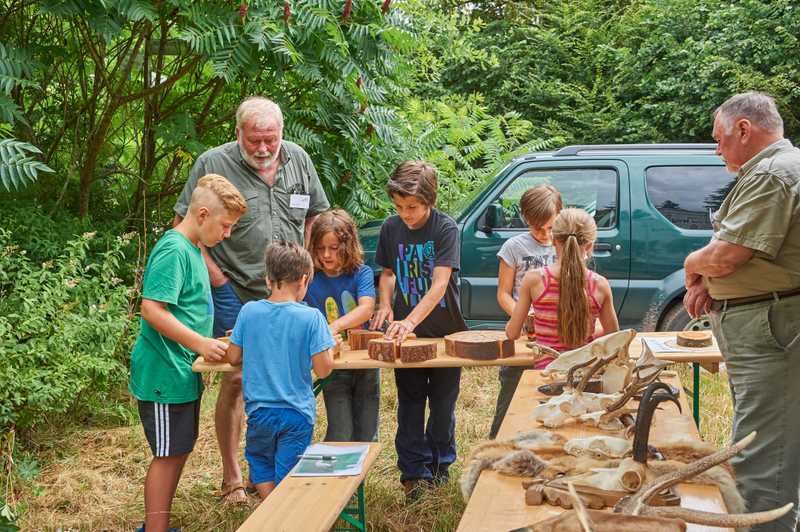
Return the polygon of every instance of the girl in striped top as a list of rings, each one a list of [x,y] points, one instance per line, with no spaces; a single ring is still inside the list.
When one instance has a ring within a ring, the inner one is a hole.
[[[530,271],[525,275],[513,313],[506,327],[506,333],[510,339],[515,340],[519,337],[531,304],[535,312],[534,322],[537,342],[561,352],[581,347],[599,336],[619,330],[618,320],[614,310],[611,290],[607,279],[587,268],[586,260],[593,248],[596,237],[596,225],[593,218],[584,209],[563,209],[553,224],[553,241],[557,258],[552,266]],[[599,319],[600,328],[595,328],[595,322]]]

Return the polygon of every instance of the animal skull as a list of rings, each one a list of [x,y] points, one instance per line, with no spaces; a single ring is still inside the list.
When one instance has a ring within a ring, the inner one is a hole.
[[[569,454],[575,456],[587,455],[597,459],[614,458],[622,458],[629,455],[632,451],[632,443],[626,439],[607,436],[594,436],[585,438],[575,438],[567,441],[564,445],[564,451]]]

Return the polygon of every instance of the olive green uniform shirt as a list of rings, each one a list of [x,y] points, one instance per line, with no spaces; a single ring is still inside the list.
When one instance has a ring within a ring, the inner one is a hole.
[[[244,160],[237,141],[233,141],[204,152],[195,162],[187,182],[174,208],[175,212],[184,218],[197,181],[206,174],[213,173],[226,177],[241,193],[246,200],[248,209],[233,228],[231,236],[208,250],[214,261],[231,281],[238,296],[244,302],[267,297],[265,259],[265,249],[271,243],[283,240],[303,245],[305,219],[327,210],[329,204],[311,159],[303,149],[293,142],[283,141],[279,152],[280,163],[273,186],[268,186]]]
[[[750,248],[754,251],[753,257],[727,276],[716,278],[706,278],[709,294],[716,300],[760,295],[800,287],[800,203],[800,150],[792,145],[790,141],[783,139],[772,144],[757,154],[740,168],[736,182],[714,217],[714,238]]]
[[[144,275],[142,297],[167,304],[166,309],[180,322],[188,328],[205,337],[211,336],[213,319],[213,307],[207,267],[199,249],[180,232],[174,229],[166,232],[155,245],[148,260]],[[198,399],[203,388],[202,380],[199,374],[193,372],[191,367],[196,355],[186,347],[160,334],[146,320],[142,319],[139,334],[132,350],[131,359],[129,391],[139,400],[171,404],[186,403]]]

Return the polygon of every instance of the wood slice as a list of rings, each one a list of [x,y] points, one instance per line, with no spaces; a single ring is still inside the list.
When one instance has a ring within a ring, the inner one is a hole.
[[[347,341],[352,351],[353,350],[361,350],[366,349],[370,340],[382,338],[384,334],[380,331],[371,331],[364,329],[349,329],[347,332]]]
[[[408,363],[423,362],[437,357],[437,342],[423,339],[419,340],[407,340],[399,345],[399,355],[401,362]]]
[[[531,313],[527,315],[524,325],[524,329],[527,337],[529,341],[534,341],[536,337],[535,330],[535,326],[534,315],[535,314]]]
[[[445,336],[445,349],[447,354],[455,357],[479,360],[493,360],[499,358],[513,357],[515,353],[514,341],[508,339],[504,331],[464,331]]]
[[[381,337],[381,338],[370,340],[368,344],[368,354],[371,359],[387,362],[395,362],[397,358],[398,354],[397,342],[394,340],[387,340]]]
[[[686,347],[707,347],[713,345],[712,335],[710,331],[679,331],[676,336],[676,341],[679,346]]]

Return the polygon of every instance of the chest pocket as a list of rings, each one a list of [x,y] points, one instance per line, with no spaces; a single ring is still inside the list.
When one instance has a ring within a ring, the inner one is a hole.
[[[259,196],[257,192],[252,190],[242,192],[247,204],[247,210],[241,217],[237,223],[237,226],[246,226],[256,222],[260,214],[260,207]]]
[[[308,179],[307,175],[303,174],[302,177],[303,182],[296,182],[289,186],[287,191],[288,195],[288,214],[290,219],[293,223],[300,224],[304,223],[310,204],[310,197],[308,191],[307,181]]]

